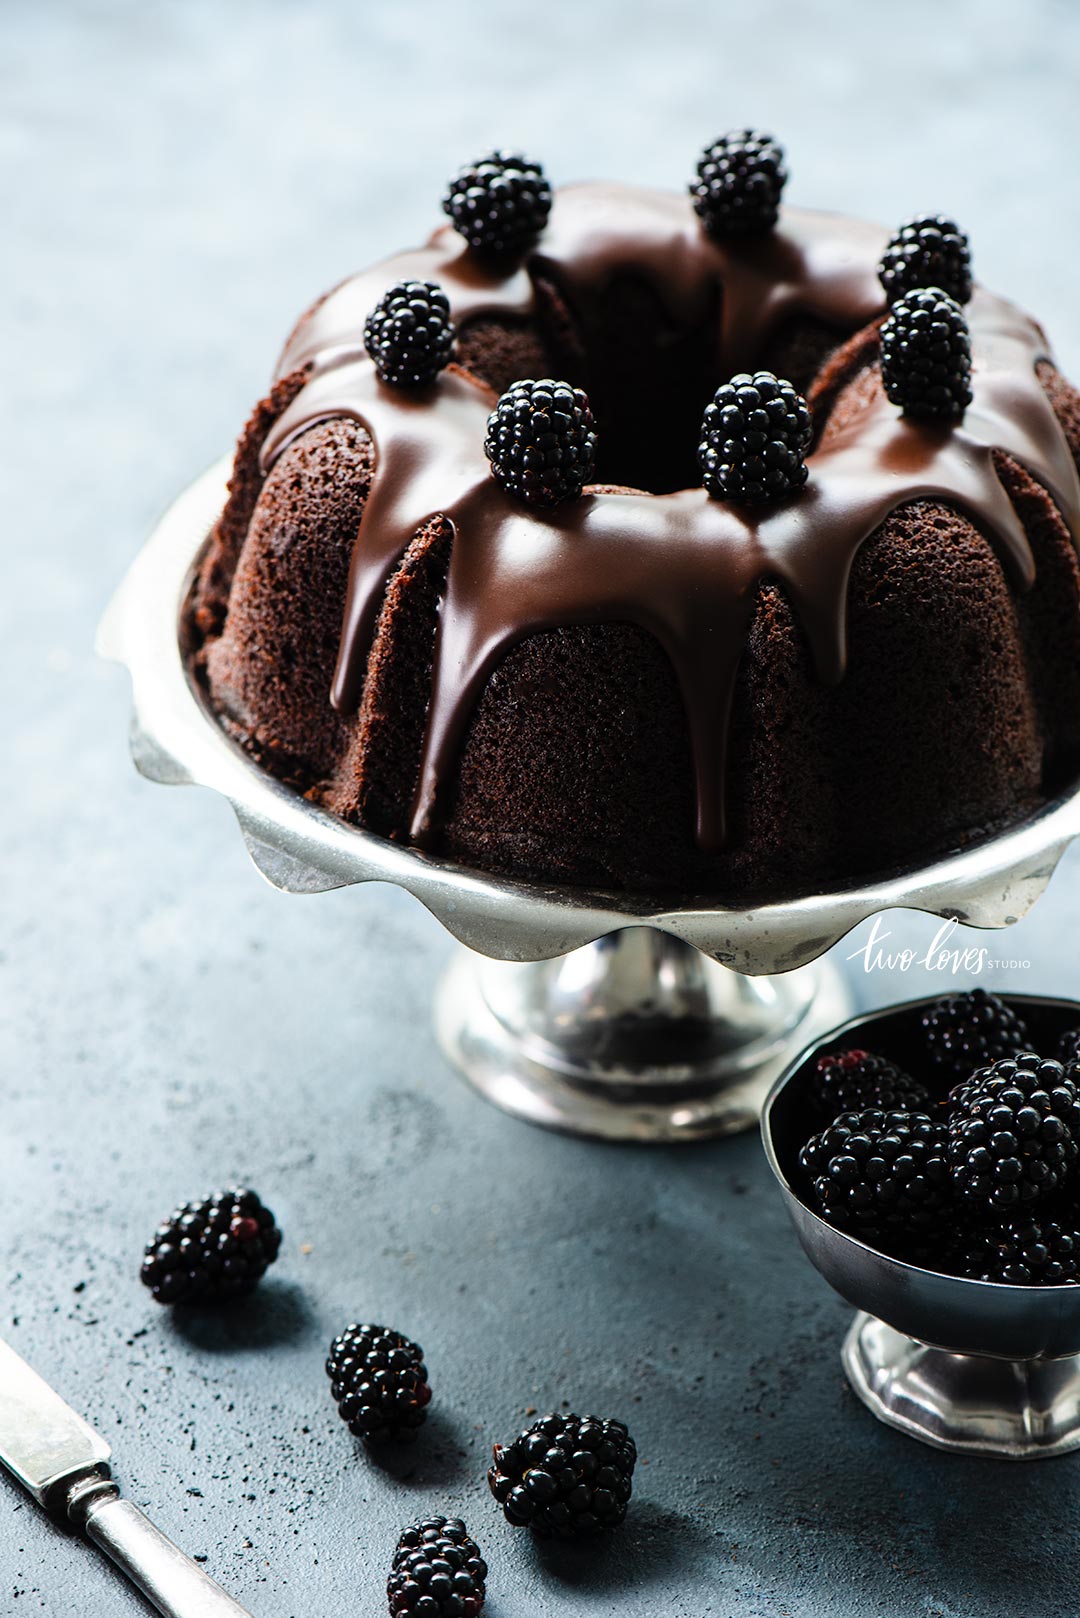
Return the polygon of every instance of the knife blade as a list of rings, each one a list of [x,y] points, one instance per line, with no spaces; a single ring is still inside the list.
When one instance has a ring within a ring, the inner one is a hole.
[[[0,1339],[0,1461],[44,1509],[81,1529],[106,1553],[167,1618],[252,1618],[213,1579],[169,1541],[135,1505],[120,1498],[119,1488],[110,1475],[111,1450],[105,1440],[56,1393],[10,1346]]]

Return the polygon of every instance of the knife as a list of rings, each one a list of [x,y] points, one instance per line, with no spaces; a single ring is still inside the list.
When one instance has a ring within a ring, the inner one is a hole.
[[[19,1355],[0,1339],[0,1461],[46,1510],[85,1532],[167,1618],[252,1618],[214,1580],[170,1542],[135,1505],[120,1498],[120,1491],[110,1474],[110,1448],[98,1433],[70,1408]]]

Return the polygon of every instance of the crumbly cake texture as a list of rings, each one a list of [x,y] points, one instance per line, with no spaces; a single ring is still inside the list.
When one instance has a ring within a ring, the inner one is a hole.
[[[730,903],[834,887],[957,848],[1018,820],[1071,780],[1080,768],[1080,573],[1070,524],[1079,525],[1080,397],[1057,371],[1035,323],[978,288],[971,305],[974,405],[958,426],[910,422],[884,398],[878,333],[887,306],[876,276],[885,233],[836,218],[784,209],[770,237],[720,246],[705,237],[690,200],[615,186],[559,191],[546,230],[521,263],[477,267],[453,229],[334,290],[299,321],[269,396],[256,407],[238,446],[228,502],[195,577],[184,629],[193,669],[222,725],[260,764],[345,820],[486,870],[567,884],[711,895]],[[806,392],[816,426],[806,487],[757,523],[705,495],[695,461],[704,409],[718,386],[741,367],[766,367]],[[495,484],[483,456],[483,421],[514,380],[559,377],[586,389],[598,426],[596,484],[552,515],[527,512]],[[364,319],[390,284],[413,276],[445,287],[456,324],[455,362],[418,396],[378,384],[361,344]],[[472,467],[460,488],[433,489],[422,455],[428,432]],[[899,455],[898,495],[883,488],[882,462]],[[388,546],[381,574],[370,560],[379,543]],[[389,546],[387,512],[402,528]]]

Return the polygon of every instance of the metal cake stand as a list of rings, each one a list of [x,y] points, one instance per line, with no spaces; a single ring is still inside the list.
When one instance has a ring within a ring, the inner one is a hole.
[[[855,1019],[812,1046],[776,1084],[765,1105],[761,1123],[767,1155],[806,1255],[832,1287],[858,1310],[842,1347],[842,1362],[853,1391],[880,1421],[936,1448],[1003,1459],[1037,1459],[1080,1449],[1080,1285],[1036,1286],[1009,1285],[950,1276],[889,1257],[825,1222],[803,1199],[796,1165],[798,1148],[814,1126],[806,1121],[805,1088],[819,1053],[851,1043],[907,1060],[895,1040],[934,1000],[927,999]],[[1080,1004],[1025,995],[1007,995],[1042,1048],[1054,1049],[1061,1033],[1080,1022]]]
[[[155,782],[209,786],[232,802],[249,853],[261,873],[277,888],[303,895],[370,881],[394,882],[417,897],[465,947],[457,954],[438,988],[434,1019],[446,1056],[490,1101],[534,1122],[584,1135],[639,1141],[690,1139],[735,1132],[756,1122],[764,1096],[792,1054],[847,1015],[851,1004],[842,972],[822,955],[860,921],[882,910],[903,905],[983,927],[1001,927],[1022,916],[1042,893],[1066,845],[1080,830],[1080,792],[998,839],[910,872],[848,891],[738,909],[684,901],[667,907],[657,898],[542,885],[494,877],[377,837],[316,808],[261,770],[221,729],[188,676],[177,631],[192,572],[224,503],[228,464],[222,461],[186,490],[167,512],[133,564],[101,623],[97,649],[130,670],[134,700],[132,752],[139,771]]]

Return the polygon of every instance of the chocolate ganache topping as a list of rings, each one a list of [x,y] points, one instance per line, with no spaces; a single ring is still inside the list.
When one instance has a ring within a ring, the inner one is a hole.
[[[421,389],[397,390],[380,382],[362,344],[365,317],[390,283],[408,278],[436,281],[446,290],[457,326],[478,315],[527,316],[535,309],[533,276],[549,275],[584,322],[617,273],[649,282],[673,318],[690,326],[719,302],[718,369],[723,377],[750,365],[785,318],[809,314],[848,335],[884,313],[877,268],[885,234],[875,227],[829,215],[785,208],[768,236],[717,243],[704,234],[687,198],[626,187],[581,184],[558,191],[547,229],[521,266],[496,269],[470,252],[450,226],[437,231],[426,248],[397,256],[337,287],[297,328],[279,364],[279,376],[306,369],[306,383],[269,432],[261,454],[264,472],[308,426],[342,414],[362,422],[375,444],[376,472],[355,543],[332,701],[343,712],[358,706],[375,625],[388,582],[417,530],[439,515],[453,526],[451,560],[435,644],[432,694],[410,832],[423,845],[436,830],[441,790],[452,778],[471,716],[493,669],[513,644],[547,628],[605,621],[633,623],[655,636],[671,660],[685,704],[696,774],[698,844],[709,851],[723,844],[725,756],[736,674],[762,580],[779,580],[806,635],[819,679],[836,683],[844,672],[846,603],[850,570],[859,548],[892,510],[917,498],[943,499],[965,510],[989,538],[1018,590],[1034,579],[1034,562],[1024,530],[995,469],[995,451],[1011,456],[1045,487],[1080,543],[1080,480],[1065,437],[1035,370],[1050,351],[1039,327],[1013,305],[978,287],[968,308],[973,354],[972,403],[957,426],[913,422],[891,405],[880,387],[860,389],[857,408],[808,455],[809,480],[802,492],[757,512],[711,500],[700,487],[667,494],[586,489],[581,498],[548,512],[519,506],[491,477],[483,446],[494,395],[484,383],[455,366]]]

